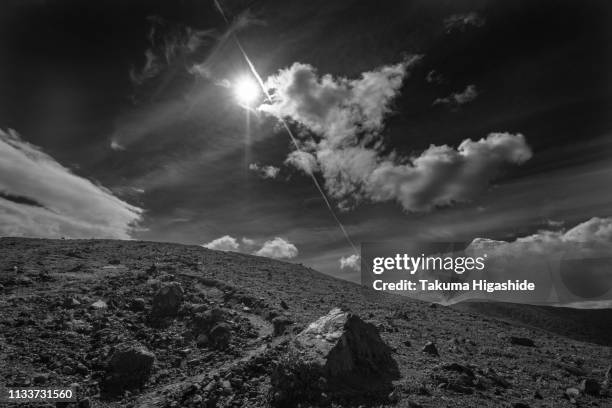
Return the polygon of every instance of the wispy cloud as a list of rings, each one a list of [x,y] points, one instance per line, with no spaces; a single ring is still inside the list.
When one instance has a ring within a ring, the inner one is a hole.
[[[339,207],[347,209],[366,199],[375,202],[398,201],[406,211],[424,211],[456,202],[469,201],[485,189],[503,167],[509,164],[521,164],[533,155],[522,134],[493,133],[477,141],[466,139],[456,149],[447,145],[431,146],[419,155],[408,157],[394,151],[389,152],[380,136],[386,116],[392,111],[392,99],[398,95],[409,67],[419,59],[415,58],[395,65],[389,65],[364,73],[357,79],[335,78],[330,75],[319,75],[311,65],[296,63],[267,79],[266,84],[273,95],[271,103],[260,105],[259,110],[273,116],[289,119],[302,127],[299,137],[300,150],[291,152],[284,162],[307,173],[320,172],[323,176],[328,194],[339,201]],[[476,93],[475,87],[468,87],[467,94],[456,98],[463,103]]]
[[[0,209],[0,234],[18,236],[87,238],[96,237],[129,239],[137,223],[141,220],[143,210],[116,197],[107,189],[73,173],[37,147],[25,141],[14,130],[0,131]]]
[[[265,179],[275,179],[278,175],[280,171],[280,168],[270,165],[260,165],[256,163],[249,164],[249,170],[250,170],[256,173],[261,177]]]
[[[444,25],[446,33],[451,33],[454,31],[464,31],[470,27],[481,27],[485,25],[486,21],[485,17],[476,12],[469,12],[465,13],[455,14],[444,19]]]
[[[479,93],[475,85],[470,83],[464,90],[460,92],[454,93],[446,97],[435,99],[432,106],[441,105],[445,105],[455,109],[474,100],[478,97]]]
[[[345,257],[341,257],[340,262],[340,268],[341,270],[348,269],[352,269],[356,271],[360,271],[360,260],[361,262],[360,256],[356,254],[352,254],[352,255]]]

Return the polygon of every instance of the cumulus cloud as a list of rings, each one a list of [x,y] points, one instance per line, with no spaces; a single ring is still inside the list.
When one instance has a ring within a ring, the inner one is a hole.
[[[462,105],[466,104],[473,101],[477,98],[479,94],[477,89],[474,84],[469,84],[462,92],[454,93],[446,97],[442,98],[437,98],[433,103],[434,106],[439,105],[445,105],[455,109]]]
[[[64,237],[71,238],[110,238],[129,239],[134,228],[141,219],[143,210],[116,197],[107,189],[73,173],[37,147],[25,141],[14,130],[4,131],[0,130],[0,197],[0,234],[7,236],[30,236],[50,238]]]
[[[269,178],[274,180],[278,175],[280,171],[280,168],[270,165],[260,165],[256,163],[250,163],[249,166],[249,170],[256,172],[259,176],[265,179]]]
[[[470,27],[476,27],[476,28],[484,26],[487,20],[477,12],[469,12],[465,13],[455,14],[450,16],[444,19],[444,25],[446,33],[450,34],[454,31],[466,31]]]
[[[253,248],[259,244],[256,240],[244,237],[241,239],[242,245],[236,238],[226,235],[201,246],[216,250],[240,252],[247,253],[251,253],[258,256],[262,256],[277,259],[290,259],[295,258],[298,254],[298,250],[296,246],[290,242],[282,238],[278,237],[264,242],[259,249],[253,252]]]
[[[435,207],[473,199],[475,195],[485,189],[490,181],[508,164],[520,164],[531,158],[531,151],[522,134],[493,133],[477,141],[466,139],[456,149],[449,146],[431,146],[420,155],[407,157],[386,149],[380,136],[386,116],[392,111],[391,105],[393,98],[399,94],[404,79],[408,74],[408,70],[419,58],[413,58],[397,64],[385,66],[362,74],[358,79],[335,78],[330,75],[319,75],[311,65],[296,63],[265,80],[272,96],[272,101],[257,108],[267,114],[292,121],[305,130],[298,133],[300,149],[290,153],[284,163],[309,174],[316,172],[323,176],[327,193],[337,201],[340,208],[347,209],[366,199],[377,202],[397,200],[406,211],[426,211]]]
[[[280,237],[276,237],[274,239],[266,241],[263,245],[259,250],[255,252],[255,255],[273,258],[278,259],[288,259],[295,258],[298,254],[298,250],[296,246]]]
[[[602,299],[608,307],[612,304],[612,275],[609,270],[612,265],[612,218],[604,218],[594,217],[569,229],[555,230],[542,230],[529,236],[521,237],[509,242],[480,238],[474,239],[465,251],[476,256],[487,254],[485,275],[479,277],[494,281],[502,281],[506,279],[525,279],[535,282],[537,291],[519,295],[514,294],[510,301],[524,300],[530,303],[543,303],[566,304],[598,299]]]
[[[340,267],[342,270],[347,269],[352,269],[358,271],[360,271],[360,256],[356,254],[353,254],[347,257],[341,257],[340,262]]]
[[[225,251],[232,251],[236,252],[240,250],[240,245],[236,239],[228,235],[226,235],[219,238],[213,240],[207,243],[202,245],[204,247],[209,249]]]

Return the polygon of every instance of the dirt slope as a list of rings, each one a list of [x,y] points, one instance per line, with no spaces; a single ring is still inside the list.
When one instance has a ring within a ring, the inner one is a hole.
[[[612,359],[609,347],[577,341],[538,329],[521,327],[480,315],[366,290],[360,286],[326,276],[306,267],[252,256],[214,251],[195,246],[131,241],[91,240],[49,240],[0,238],[0,385],[78,385],[80,406],[218,406],[249,407],[268,406],[270,399],[270,374],[282,356],[282,345],[310,323],[335,307],[349,310],[377,326],[384,341],[391,347],[402,377],[394,383],[394,392],[362,405],[409,407],[550,407],[589,406],[612,407],[612,400],[603,389],[599,396],[582,393],[572,402],[565,391],[589,378],[601,385]],[[114,393],[104,388],[111,355],[120,348],[136,344],[154,354],[154,365],[139,388]],[[154,295],[168,282],[179,282],[185,296],[176,317],[161,319],[150,318]],[[199,336],[194,328],[214,309],[223,314],[228,337]],[[439,356],[422,350],[430,340],[436,346]],[[336,401],[335,406],[353,406]]]

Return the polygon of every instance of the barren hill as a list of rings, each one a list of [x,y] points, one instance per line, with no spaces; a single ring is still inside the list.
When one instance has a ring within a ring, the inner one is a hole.
[[[73,384],[78,390],[78,406],[197,407],[330,406],[462,407],[529,407],[612,406],[607,380],[612,357],[609,348],[451,308],[442,307],[369,290],[298,265],[253,256],[214,251],[195,246],[133,241],[88,240],[53,240],[1,238],[0,247],[0,383],[9,386],[56,386]],[[398,370],[388,384],[356,396],[353,379],[379,381],[378,375],[353,377],[350,370],[385,369],[392,366]],[[319,358],[321,374],[335,362],[335,369],[346,375],[346,389],[340,379],[311,378]],[[294,349],[297,343],[310,344],[318,355],[307,349]],[[377,367],[363,367],[362,362],[383,362]],[[329,344],[329,354],[319,343]]]

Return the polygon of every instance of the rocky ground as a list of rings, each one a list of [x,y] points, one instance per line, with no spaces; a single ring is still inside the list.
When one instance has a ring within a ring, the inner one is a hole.
[[[328,277],[306,267],[245,255],[213,251],[195,246],[129,241],[81,240],[77,241],[1,238],[0,249],[0,386],[77,386],[79,407],[295,407],[299,406],[374,407],[612,407],[612,392],[608,389],[612,354],[608,347],[569,338],[532,327],[521,326],[454,308],[437,306],[364,289],[357,285]]]

